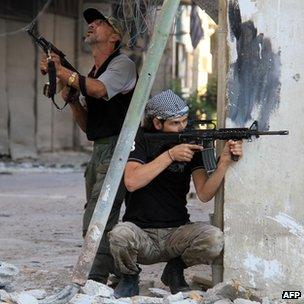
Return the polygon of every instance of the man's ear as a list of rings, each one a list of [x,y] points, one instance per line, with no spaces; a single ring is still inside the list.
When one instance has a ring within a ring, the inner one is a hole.
[[[156,130],[162,130],[163,126],[162,120],[161,122],[158,118],[154,117],[153,119],[153,123]]]
[[[120,35],[116,33],[112,33],[110,39],[111,42],[116,43],[118,41],[120,41]]]

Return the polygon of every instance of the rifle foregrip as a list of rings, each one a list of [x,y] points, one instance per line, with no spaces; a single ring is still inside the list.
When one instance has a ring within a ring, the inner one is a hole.
[[[231,153],[231,157],[233,161],[238,161],[239,160],[239,156],[237,155],[235,155]]]

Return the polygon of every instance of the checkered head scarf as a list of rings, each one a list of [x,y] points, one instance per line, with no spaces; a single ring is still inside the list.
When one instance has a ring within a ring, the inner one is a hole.
[[[145,111],[145,118],[151,117],[155,117],[159,119],[164,120],[171,118],[176,118],[181,117],[189,113],[189,108],[184,100],[175,94],[174,94],[172,90],[166,90],[156,95],[149,100],[146,106]]]

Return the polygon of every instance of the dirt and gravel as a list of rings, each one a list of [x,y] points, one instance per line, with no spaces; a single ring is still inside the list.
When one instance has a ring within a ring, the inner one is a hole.
[[[18,267],[20,271],[10,288],[17,291],[43,288],[50,292],[63,287],[70,282],[70,275],[82,246],[81,227],[83,208],[85,200],[85,192],[83,174],[84,168],[89,157],[88,153],[63,152],[55,154],[44,154],[37,160],[25,161],[17,163],[5,161],[0,163],[0,260],[10,263]],[[160,263],[152,266],[143,266],[143,271],[141,275],[141,294],[148,295],[148,287],[165,288],[161,282],[160,277],[164,264]],[[212,203],[204,204],[200,203],[195,199],[189,199],[189,208],[192,220],[208,221],[213,208]],[[186,278],[193,287],[197,287],[192,280],[194,275],[202,276],[211,279],[211,267],[202,265],[186,269]]]

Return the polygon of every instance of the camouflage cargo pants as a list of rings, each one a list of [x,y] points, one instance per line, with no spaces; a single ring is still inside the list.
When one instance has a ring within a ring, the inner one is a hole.
[[[191,223],[175,228],[149,229],[142,229],[130,222],[124,222],[116,225],[113,230],[109,233],[110,249],[117,267],[121,273],[128,274],[137,274],[140,270],[136,263],[147,265],[159,262],[166,262],[173,258],[180,256],[187,266],[191,266],[201,264],[210,264],[220,253],[223,247],[223,234],[221,230],[216,227],[200,222]]]
[[[85,236],[97,201],[110,163],[111,158],[113,154],[117,140],[117,136],[106,138],[99,141],[95,141],[94,144],[92,156],[85,173],[86,189],[86,196],[87,202],[85,206],[85,210],[83,220],[83,236]],[[104,235],[101,241],[90,273],[89,278],[106,284],[109,273],[114,273],[118,272],[114,268],[114,263],[109,248],[109,243],[107,234],[118,222],[120,210],[125,194],[125,189],[123,183],[121,183],[116,196],[105,230]]]

